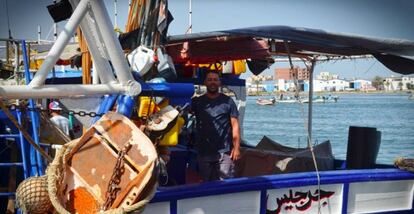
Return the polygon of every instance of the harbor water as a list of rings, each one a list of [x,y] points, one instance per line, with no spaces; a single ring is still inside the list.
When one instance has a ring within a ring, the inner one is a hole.
[[[377,159],[377,163],[391,164],[398,156],[414,158],[414,100],[408,100],[409,94],[403,93],[395,94],[376,94],[338,94],[339,98],[338,102],[334,103],[314,103],[313,108],[313,126],[312,136],[314,143],[320,143],[326,140],[330,140],[335,158],[340,159],[346,159],[347,146],[349,126],[375,127],[382,133],[380,150]],[[262,106],[255,104],[258,97],[250,96],[247,100],[244,124],[244,140],[251,145],[255,145],[266,135],[277,142],[290,147],[306,147],[307,131],[306,132],[307,120],[307,104],[296,104],[281,103],[271,106]]]

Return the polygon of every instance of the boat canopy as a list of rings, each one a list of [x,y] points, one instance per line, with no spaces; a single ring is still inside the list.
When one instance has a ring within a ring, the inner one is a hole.
[[[269,47],[268,51],[268,55],[284,55],[291,54],[292,56],[303,57],[325,56],[330,57],[371,55],[392,71],[405,75],[414,73],[414,42],[401,39],[387,39],[348,34],[327,32],[323,30],[284,26],[260,26],[258,27],[241,28],[228,30],[170,36],[168,39],[167,49],[173,58],[175,62],[180,62],[187,57],[196,62],[202,62],[216,60],[211,58],[211,51],[209,57],[200,58],[186,56],[186,46],[193,53],[203,53],[203,49],[216,50],[224,51],[226,48],[230,60],[237,58],[262,58],[266,56],[263,52],[264,48]],[[253,51],[248,57],[236,47],[247,41],[251,43],[249,46]],[[237,46],[226,47],[222,44],[236,41]],[[222,59],[222,53],[217,57]],[[178,46],[185,48],[177,49]],[[268,44],[263,44],[264,40]]]

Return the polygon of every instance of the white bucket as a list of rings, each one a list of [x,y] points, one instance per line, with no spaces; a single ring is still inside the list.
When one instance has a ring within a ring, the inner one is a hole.
[[[143,46],[139,46],[139,47],[130,53],[127,57],[132,69],[132,70],[137,71],[140,75],[141,77],[145,75],[150,69],[155,61],[154,56],[154,51],[150,49]]]
[[[233,62],[231,61],[225,61],[223,62],[222,63],[223,69],[222,73],[225,74],[231,74],[233,71]]]

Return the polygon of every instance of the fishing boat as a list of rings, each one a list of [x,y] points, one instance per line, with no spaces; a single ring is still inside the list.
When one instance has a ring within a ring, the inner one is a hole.
[[[313,104],[314,103],[333,103],[331,102],[336,103],[338,101],[339,97],[337,96],[317,96],[312,99]],[[309,103],[309,99],[304,99],[300,101],[303,103]]]
[[[256,100],[256,104],[261,105],[274,105],[276,103],[276,99],[275,98],[265,99],[259,98]]]
[[[299,100],[291,97],[283,97],[285,98],[276,100],[277,103],[299,103]]]
[[[313,97],[312,102],[315,103],[325,103],[325,101],[326,101],[324,97],[320,96],[315,96],[317,97]],[[309,103],[309,99],[304,99],[300,101],[303,103]]]
[[[60,35],[34,78],[28,81],[28,85],[12,86],[0,86],[0,95],[2,99],[39,99],[56,98],[78,100],[75,105],[66,105],[70,109],[83,105],[81,99],[98,96],[97,109],[92,115],[92,125],[104,114],[114,109],[125,117],[132,118],[136,114],[147,117],[157,106],[162,106],[162,102],[155,101],[155,97],[165,97],[169,99],[169,105],[185,107],[193,96],[195,85],[200,85],[206,68],[199,65],[207,63],[210,70],[217,61],[246,60],[252,72],[261,72],[273,63],[272,56],[301,57],[306,61],[310,76],[310,84],[309,97],[313,97],[312,81],[315,64],[320,60],[346,57],[371,55],[393,71],[403,74],[408,74],[414,71],[414,61],[406,57],[408,53],[413,53],[414,42],[378,39],[361,36],[338,34],[320,30],[279,26],[265,26],[172,36],[168,37],[165,43],[151,43],[147,46],[156,44],[159,55],[171,60],[174,64],[166,63],[162,64],[167,68],[157,66],[158,74],[171,82],[145,82],[144,79],[152,65],[135,63],[128,64],[123,52],[127,38],[133,37],[134,31],[124,36],[120,43],[116,37],[103,1],[70,0],[73,10],[65,29]],[[175,185],[159,187],[150,203],[146,205],[144,213],[321,213],[414,213],[414,174],[390,165],[375,164],[375,157],[366,166],[367,160],[357,160],[357,166],[351,164],[356,158],[351,156],[346,160],[334,160],[331,170],[318,171],[318,163],[313,152],[312,127],[312,98],[308,103],[308,145],[306,149],[310,155],[310,162],[303,163],[311,166],[313,170],[283,174],[253,175],[225,180],[187,185],[190,181],[189,176],[195,153],[189,148],[187,143],[177,140],[179,129],[169,135],[164,133],[156,138],[157,142],[170,147],[170,158],[167,168],[169,180]],[[101,83],[92,85],[61,84],[44,85],[48,73],[53,67],[75,29],[80,24],[96,66],[96,74]],[[240,113],[240,123],[242,124],[246,98],[245,81],[232,75],[223,76],[222,83],[235,94]],[[39,160],[28,164],[23,154],[21,163],[17,165],[24,168],[24,178],[44,174],[42,150],[35,150],[32,156]],[[272,165],[282,168],[291,162],[286,158],[276,160]],[[142,45],[154,39],[151,32],[142,35]],[[151,49],[140,48],[139,51],[149,54]],[[10,138],[22,138],[21,135],[4,135]],[[14,195],[11,191],[0,195],[9,197]],[[164,143],[160,136],[171,136]],[[30,108],[35,109],[34,100],[29,103]],[[28,72],[27,58],[25,59],[26,75]],[[130,72],[131,68],[138,71],[139,75]],[[15,110],[15,116],[20,118],[20,112]],[[359,154],[366,151],[354,150]],[[173,119],[177,124],[180,119]],[[376,134],[377,130],[369,130]],[[119,138],[124,136],[117,133]]]
[[[277,103],[299,103],[299,101],[295,100],[291,99],[293,100],[278,100]]]
[[[338,102],[339,98],[338,96],[326,95],[328,96],[322,96],[325,102],[334,102],[334,103]]]

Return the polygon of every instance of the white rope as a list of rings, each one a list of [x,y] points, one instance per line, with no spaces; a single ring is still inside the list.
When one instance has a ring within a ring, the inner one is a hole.
[[[321,190],[320,185],[320,174],[318,168],[317,162],[316,161],[316,157],[314,153],[312,142],[312,139],[310,139],[310,135],[304,111],[304,107],[302,102],[298,102],[300,103],[300,105],[301,115],[303,119],[304,125],[307,135],[307,144],[312,156],[313,162],[314,165],[317,178],[318,199],[318,214],[321,213],[321,207],[320,194]],[[294,68],[292,61],[289,47],[287,41],[284,41],[286,50],[287,50],[290,66],[291,72],[292,70],[293,72]],[[298,79],[297,75],[294,75],[295,95],[299,101],[299,88]],[[305,66],[309,72],[309,67],[308,67],[305,62]],[[313,98],[309,97],[309,102],[311,98],[312,99]]]

